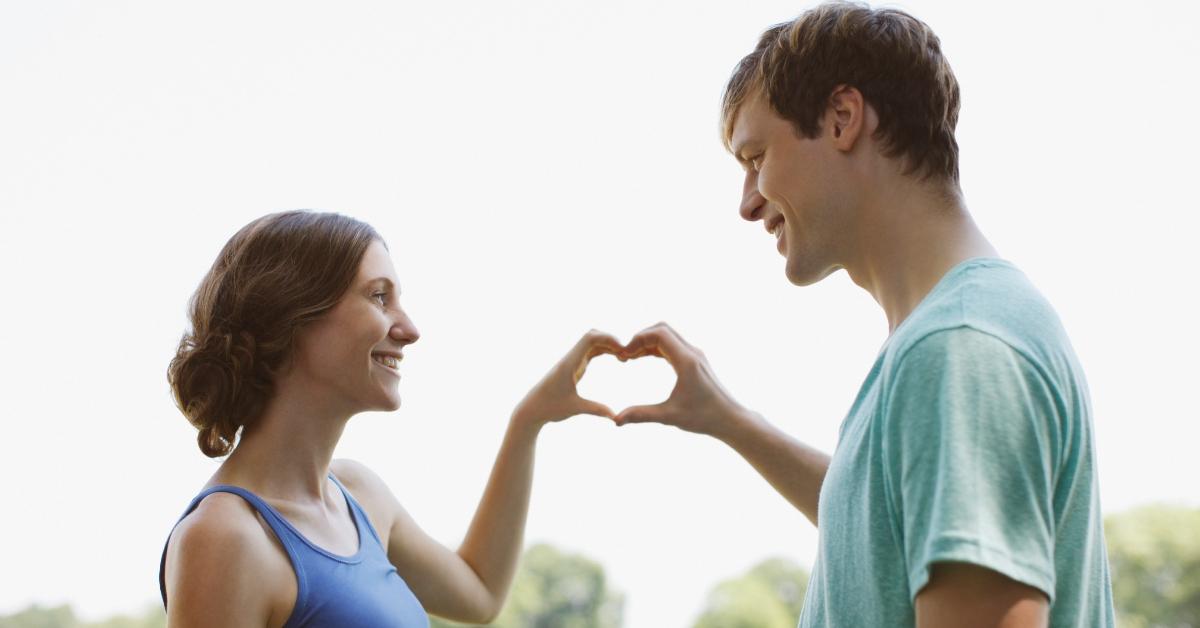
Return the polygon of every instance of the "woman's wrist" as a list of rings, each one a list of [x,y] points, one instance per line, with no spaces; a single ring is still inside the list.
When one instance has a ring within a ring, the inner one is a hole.
[[[537,417],[521,407],[516,408],[510,417],[508,431],[535,437],[540,433],[541,428],[549,422],[549,421]]]

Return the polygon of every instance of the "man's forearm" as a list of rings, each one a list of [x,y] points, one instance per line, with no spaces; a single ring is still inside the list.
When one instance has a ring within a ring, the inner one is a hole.
[[[730,423],[729,430],[715,436],[735,450],[755,468],[774,488],[816,525],[818,521],[818,501],[821,487],[830,462],[828,455],[797,440],[771,424],[757,413],[746,412]]]

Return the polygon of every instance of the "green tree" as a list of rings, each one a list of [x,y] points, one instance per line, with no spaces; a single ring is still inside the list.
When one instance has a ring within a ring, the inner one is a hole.
[[[1200,510],[1163,505],[1151,505],[1110,516],[1104,522],[1112,578],[1114,601],[1119,617],[1119,624],[1126,628],[1179,628],[1200,627]]]
[[[46,608],[34,605],[13,615],[0,617],[0,628],[166,628],[166,616],[160,606],[152,605],[139,615],[119,615],[96,622],[80,622],[69,605]]]
[[[618,628],[622,625],[623,609],[623,596],[609,590],[605,574],[600,564],[578,555],[566,554],[548,545],[540,544],[528,548],[523,557],[506,605],[497,620],[489,625],[493,628]],[[449,628],[461,625],[431,617],[431,628]]]
[[[160,604],[151,604],[139,615],[119,615],[98,622],[81,624],[81,628],[166,628],[166,617],[165,612]]]
[[[758,564],[741,577],[719,583],[709,595],[703,612],[693,628],[794,628],[798,620],[808,583],[809,575],[805,569],[786,559],[774,558]]]
[[[72,609],[66,605],[46,608],[35,604],[15,614],[6,616],[0,617],[0,628],[77,628],[79,623]]]

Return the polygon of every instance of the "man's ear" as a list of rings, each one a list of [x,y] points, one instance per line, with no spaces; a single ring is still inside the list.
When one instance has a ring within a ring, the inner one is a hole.
[[[836,148],[844,153],[852,150],[866,128],[867,116],[867,109],[865,101],[860,91],[850,85],[837,85],[831,93],[825,115],[824,123]]]

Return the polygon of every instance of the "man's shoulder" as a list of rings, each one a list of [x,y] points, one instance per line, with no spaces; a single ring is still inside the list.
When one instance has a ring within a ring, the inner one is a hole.
[[[888,365],[895,367],[919,346],[928,351],[936,347],[965,349],[999,349],[1006,346],[1034,364],[1055,360],[1057,355],[1070,351],[1066,334],[1054,309],[1041,293],[1017,267],[1004,260],[972,260],[958,268],[921,303],[898,330],[888,347]]]

